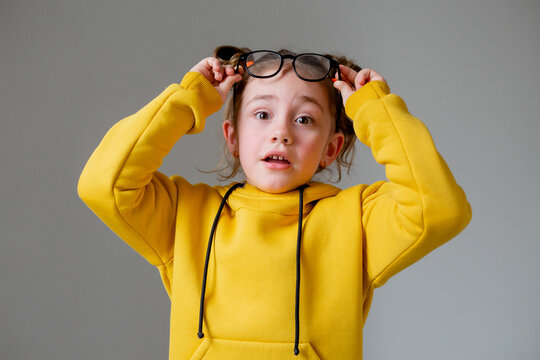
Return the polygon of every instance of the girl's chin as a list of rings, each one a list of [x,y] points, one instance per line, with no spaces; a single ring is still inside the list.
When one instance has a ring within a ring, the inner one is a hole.
[[[275,194],[284,193],[295,190],[300,186],[309,182],[311,179],[310,173],[308,171],[300,169],[295,166],[290,165],[284,169],[272,169],[266,166],[267,164],[263,162],[263,166],[259,166],[251,168],[246,172],[244,167],[244,172],[246,175],[247,182],[251,185],[256,187],[260,190],[269,193]],[[316,170],[314,168],[312,176],[313,176]]]

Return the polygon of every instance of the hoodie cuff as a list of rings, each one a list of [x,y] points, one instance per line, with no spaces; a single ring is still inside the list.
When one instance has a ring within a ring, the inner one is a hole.
[[[386,82],[382,81],[370,81],[361,88],[352,94],[347,100],[345,106],[346,113],[349,118],[355,119],[357,113],[359,109],[366,101],[380,99],[386,95],[390,94],[390,89]]]
[[[193,133],[199,132],[197,129],[204,127],[204,121],[207,117],[220,110],[223,103],[220,95],[214,87],[202,74],[195,72],[188,72],[184,77],[180,84],[183,89],[193,91],[194,95],[199,101],[197,112],[202,115],[202,118],[197,118],[193,128],[190,132]]]

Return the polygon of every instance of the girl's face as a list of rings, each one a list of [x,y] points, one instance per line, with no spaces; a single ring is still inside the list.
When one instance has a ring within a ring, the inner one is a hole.
[[[224,133],[229,149],[232,153],[237,152],[243,170],[249,184],[269,193],[280,193],[292,190],[310,181],[319,166],[327,167],[335,160],[343,144],[344,136],[339,133],[332,133],[332,124],[334,120],[330,113],[328,93],[320,82],[309,82],[299,79],[290,68],[285,68],[276,76],[266,79],[251,78],[244,90],[239,112],[236,134],[232,121],[225,121],[223,127]]]

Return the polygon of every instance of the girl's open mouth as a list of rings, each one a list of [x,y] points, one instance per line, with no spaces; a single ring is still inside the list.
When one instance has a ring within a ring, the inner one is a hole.
[[[284,156],[286,154],[274,154],[270,153],[272,154],[267,155],[263,160],[267,168],[277,170],[284,170],[288,169],[292,167],[292,163]]]
[[[264,159],[264,161],[268,163],[277,164],[290,165],[290,163],[287,159],[282,156],[278,156],[274,155],[273,156],[269,156]]]

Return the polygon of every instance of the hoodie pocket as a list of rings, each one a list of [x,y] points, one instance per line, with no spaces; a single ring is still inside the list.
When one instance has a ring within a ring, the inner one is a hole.
[[[294,356],[294,343],[278,343],[264,342],[244,341],[230,340],[211,338],[205,338],[191,358],[191,360],[242,360],[246,359],[269,360],[280,360],[284,359],[305,360],[320,360],[320,359],[309,343],[299,343],[298,347],[300,352],[298,356]]]

